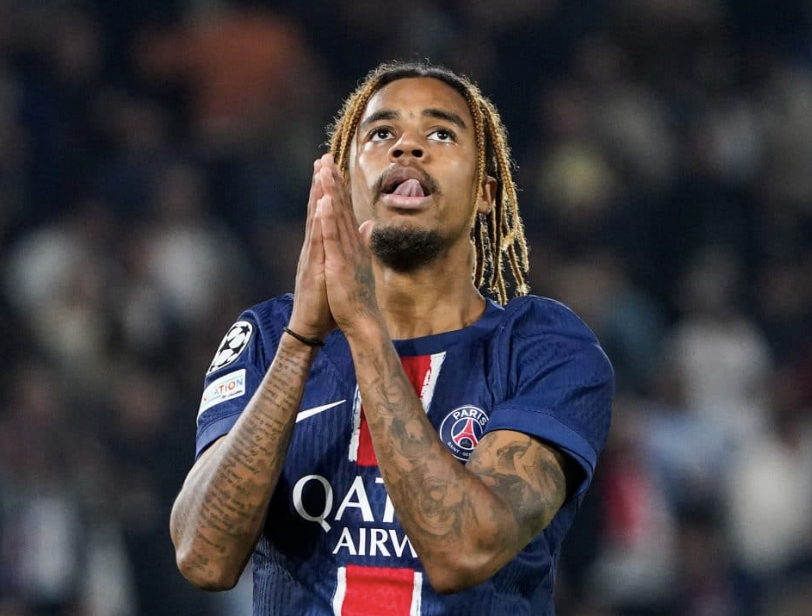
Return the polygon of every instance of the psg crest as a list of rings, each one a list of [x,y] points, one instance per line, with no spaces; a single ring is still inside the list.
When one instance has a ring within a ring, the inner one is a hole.
[[[488,415],[482,410],[476,407],[466,405],[451,411],[443,420],[439,429],[439,434],[443,442],[457,459],[465,462],[477,445],[484,432],[484,428],[488,421]]]
[[[253,329],[252,324],[246,321],[238,321],[229,329],[222,341],[207,372],[209,374],[234,362],[246,348],[251,337]]]

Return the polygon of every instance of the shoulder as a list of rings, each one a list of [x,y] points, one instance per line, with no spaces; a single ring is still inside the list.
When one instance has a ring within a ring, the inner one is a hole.
[[[293,299],[292,294],[284,294],[260,302],[243,311],[236,321],[250,324],[255,330],[257,337],[272,346],[276,346],[275,341],[281,337],[282,329],[289,322],[292,309]]]
[[[549,298],[532,295],[511,299],[504,307],[503,328],[512,335],[527,336],[552,335],[569,338],[587,343],[597,343],[597,338],[590,328],[569,308],[561,302]]]
[[[534,296],[528,296],[511,300],[506,306],[502,329],[498,338],[498,359],[506,385],[505,398],[492,415],[487,430],[510,429],[532,435],[574,457],[585,470],[587,481],[576,491],[579,495],[589,482],[599,454],[605,444],[611,421],[611,408],[614,395],[614,372],[610,362],[590,328],[568,307],[555,300]]]
[[[578,374],[582,378],[587,377],[591,383],[603,383],[613,387],[614,373],[611,363],[592,330],[570,309],[559,301],[536,296],[527,296],[511,300],[505,307],[505,313],[497,342],[498,350],[509,371],[509,379],[537,378],[554,373],[561,376]],[[579,380],[573,376],[566,379]]]
[[[266,358],[266,350],[275,348],[281,335],[281,330],[289,321],[292,304],[292,296],[288,294],[279,296],[259,303],[243,311],[230,326],[223,337],[207,372],[207,377],[231,365],[236,365],[238,358],[249,358],[261,364]]]
[[[291,313],[293,301],[293,295],[288,293],[265,300],[249,308],[242,313],[241,318],[249,318],[263,328],[272,328],[276,326],[280,328],[288,322]]]

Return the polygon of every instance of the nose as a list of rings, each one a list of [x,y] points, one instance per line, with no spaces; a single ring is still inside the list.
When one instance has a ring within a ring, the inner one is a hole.
[[[408,131],[403,133],[399,139],[393,144],[389,151],[389,157],[393,162],[398,161],[411,157],[420,160],[424,158],[425,154],[425,150],[420,141],[416,138],[412,132]]]

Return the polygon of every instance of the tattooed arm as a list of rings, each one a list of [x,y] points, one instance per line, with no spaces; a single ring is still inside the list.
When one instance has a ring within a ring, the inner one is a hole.
[[[288,449],[303,391],[315,354],[315,349],[286,334],[281,337],[274,360],[255,393],[228,434],[217,441],[201,456],[190,472],[173,507],[170,526],[178,567],[186,578],[196,586],[212,590],[228,589],[236,584],[262,529],[269,502],[277,483]],[[298,265],[293,308],[289,326],[295,332],[309,338],[322,339],[334,326],[327,302],[324,273],[324,256],[320,224],[314,224],[316,204],[323,194],[319,173],[321,160],[315,162],[309,201],[305,237]]]
[[[183,575],[196,586],[209,590],[231,589],[237,582],[246,564],[264,523],[266,511],[284,463],[303,389],[315,354],[314,350],[285,334],[280,342],[274,362],[235,425],[228,434],[217,441],[202,455],[190,472],[173,507],[170,525],[178,566]]]
[[[325,255],[326,288],[332,315],[348,339],[367,421],[382,476],[400,522],[419,556],[432,586],[439,592],[454,592],[474,585],[492,576],[550,522],[566,498],[565,457],[537,440],[516,431],[495,431],[483,437],[466,466],[461,465],[441,442],[404,371],[377,306],[371,264],[364,236],[370,232],[369,221],[358,230],[347,192],[330,160],[322,171],[325,195],[319,202],[317,217],[321,220]]]
[[[474,585],[489,578],[526,546],[529,541],[548,525],[565,500],[567,460],[562,454],[526,434],[506,430],[489,433],[479,443],[466,466],[461,465],[440,441],[404,372],[400,361],[385,331],[372,325],[350,340],[366,416],[382,476],[399,519],[419,556],[433,587],[439,592],[454,592]]]

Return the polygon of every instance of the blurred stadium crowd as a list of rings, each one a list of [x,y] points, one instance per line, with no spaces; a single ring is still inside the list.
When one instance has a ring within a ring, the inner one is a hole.
[[[0,616],[230,616],[245,612],[245,589],[217,596],[194,591],[176,573],[167,528],[169,507],[192,460],[195,419],[204,371],[223,333],[244,307],[292,288],[312,161],[324,150],[324,128],[359,78],[381,59],[426,57],[472,75],[502,111],[511,136],[532,260],[531,289],[569,304],[597,332],[617,369],[618,391],[611,437],[581,516],[567,541],[558,581],[559,614],[573,616],[809,616],[812,603],[812,5],[802,0],[581,0],[416,0],[398,7],[378,0],[281,2],[0,0],[0,448]]]

